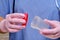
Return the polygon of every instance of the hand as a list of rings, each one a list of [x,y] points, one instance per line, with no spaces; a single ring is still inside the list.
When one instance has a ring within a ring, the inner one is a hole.
[[[0,23],[5,25],[0,29],[4,32],[17,32],[22,29],[25,28],[27,22],[26,21],[24,18],[27,16],[21,13],[15,13],[13,14],[9,14],[5,17],[7,18]]]
[[[40,32],[41,34],[48,38],[55,39],[60,38],[60,22],[57,21],[45,20],[44,21],[51,26],[51,29],[41,29]]]

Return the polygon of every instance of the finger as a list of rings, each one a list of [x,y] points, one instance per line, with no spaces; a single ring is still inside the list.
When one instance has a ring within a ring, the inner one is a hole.
[[[8,29],[8,32],[15,33],[13,32],[18,32],[20,30],[12,29]]]
[[[19,30],[25,28],[25,26],[14,25],[10,25],[9,28],[11,29],[15,29]]]
[[[50,36],[53,35],[54,37],[58,37],[60,34],[60,33],[52,34],[47,35],[42,33],[41,34],[43,35],[52,37]]]
[[[20,25],[17,25],[8,23],[9,27],[9,28],[14,29],[19,29],[17,30],[25,28],[25,24],[24,26]]]
[[[54,37],[58,37],[59,39],[60,35],[60,32],[58,32],[58,33],[54,35]]]
[[[11,23],[23,24],[26,24],[26,21],[23,19],[19,19],[16,18],[9,20]]]
[[[60,37],[60,33],[56,33],[58,34],[51,35],[47,35],[41,34],[44,35],[46,37],[53,39],[56,39]]]
[[[54,28],[57,27],[60,23],[57,21],[51,21],[46,19],[44,20],[47,24],[52,25],[50,26]]]
[[[56,29],[44,29],[40,30],[41,33],[45,35],[52,35],[58,33],[58,30]]]
[[[6,20],[6,25],[5,25],[7,29],[10,28],[11,29],[15,29],[19,30],[25,28],[26,25],[15,25],[11,24],[7,21]]]
[[[14,18],[24,18],[26,16],[24,14],[16,13],[14,14],[8,14],[6,17],[7,20],[10,20]]]
[[[24,14],[20,13],[16,13],[12,14],[9,14],[5,17],[9,17],[14,18],[16,17],[23,18],[26,16]]]
[[[55,39],[59,38],[57,35],[57,37],[53,35],[42,35],[44,36],[51,39]]]
[[[13,29],[8,27],[10,27],[9,22],[6,22],[7,25],[6,26],[7,32],[17,32],[21,29]]]

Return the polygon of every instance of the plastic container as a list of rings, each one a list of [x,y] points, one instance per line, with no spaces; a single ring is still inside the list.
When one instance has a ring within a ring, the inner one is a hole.
[[[38,16],[35,16],[32,21],[31,23],[31,27],[38,30],[43,29],[45,29],[49,27],[49,25],[44,22],[43,19]]]

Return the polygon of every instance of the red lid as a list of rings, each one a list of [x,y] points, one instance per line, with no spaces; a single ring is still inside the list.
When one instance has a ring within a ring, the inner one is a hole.
[[[26,24],[22,24],[26,26],[28,19],[28,13],[24,13],[25,17],[24,18],[22,18],[26,20]]]
[[[27,23],[28,19],[28,13],[25,13],[25,18],[24,18],[26,21]]]

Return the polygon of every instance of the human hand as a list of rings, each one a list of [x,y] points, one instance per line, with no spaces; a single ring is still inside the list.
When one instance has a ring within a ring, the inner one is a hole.
[[[41,29],[40,32],[41,34],[48,38],[55,39],[60,38],[60,22],[57,21],[45,20],[44,21],[51,26],[51,29]]]
[[[27,22],[28,16],[27,14],[17,13],[13,13],[15,14],[9,14],[5,17],[7,18],[1,22],[1,25],[3,25],[1,28],[2,31],[5,32],[17,32],[22,29],[25,28]]]

